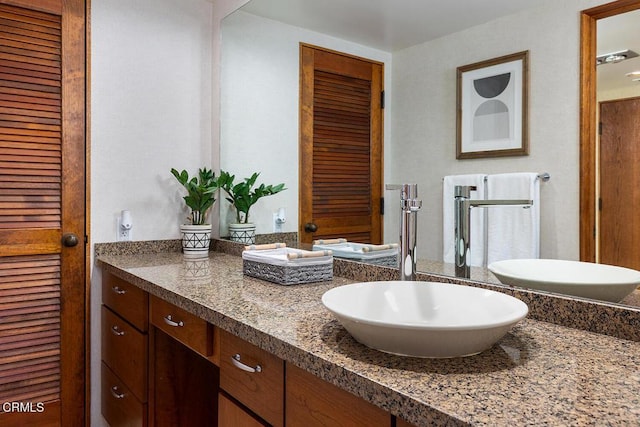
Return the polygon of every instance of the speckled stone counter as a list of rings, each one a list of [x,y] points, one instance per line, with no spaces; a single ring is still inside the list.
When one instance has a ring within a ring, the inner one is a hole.
[[[333,281],[316,284],[282,286],[243,276],[241,259],[236,256],[215,252],[205,261],[186,262],[179,252],[144,254],[97,255],[98,266],[286,360],[418,426],[435,425],[640,425],[640,343],[528,319],[518,324],[493,348],[473,357],[439,360],[399,357],[372,350],[356,342],[321,304],[320,297],[327,289],[353,281],[337,276]]]

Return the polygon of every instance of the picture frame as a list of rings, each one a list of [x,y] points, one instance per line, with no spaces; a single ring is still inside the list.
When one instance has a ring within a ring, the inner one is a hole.
[[[528,62],[529,50],[500,57],[463,66],[457,68],[457,128],[456,159],[464,159],[529,155],[528,132]]]

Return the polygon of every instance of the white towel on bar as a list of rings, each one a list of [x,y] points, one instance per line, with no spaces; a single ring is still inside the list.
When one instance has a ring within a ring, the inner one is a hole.
[[[476,186],[477,190],[471,192],[471,199],[485,199],[485,181],[486,175],[482,174],[469,174],[467,175],[461,175],[445,176],[443,183],[443,261],[446,263],[454,263],[455,259],[455,252],[454,239],[455,235],[454,214],[454,187],[457,185],[465,185]],[[481,266],[485,265],[485,250],[486,246],[485,231],[484,209],[472,209],[470,218],[471,228],[470,250],[471,254],[470,261],[472,266]]]
[[[518,206],[502,206],[486,208],[488,217],[487,244],[487,264],[498,261],[508,259],[539,258],[540,252],[540,188],[537,173],[510,173],[504,174],[489,175],[487,179],[487,199],[528,199],[533,200],[533,206],[525,208]]]

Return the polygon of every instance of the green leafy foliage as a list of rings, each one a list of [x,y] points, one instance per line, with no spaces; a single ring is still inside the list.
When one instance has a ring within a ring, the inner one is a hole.
[[[190,178],[186,170],[179,172],[172,167],[171,172],[178,181],[187,191],[187,195],[183,197],[185,203],[191,210],[191,221],[193,225],[201,225],[205,223],[208,210],[212,207],[216,200],[215,195],[219,187],[218,180],[212,170],[205,168],[199,169],[197,176]]]
[[[269,185],[261,184],[254,188],[258,177],[260,173],[254,173],[250,178],[246,178],[242,181],[238,183],[234,183],[235,179],[235,175],[231,175],[222,169],[218,181],[219,188],[228,193],[226,199],[233,205],[236,210],[236,215],[237,223],[247,223],[250,209],[260,198],[278,193],[286,189],[283,183],[275,185]]]

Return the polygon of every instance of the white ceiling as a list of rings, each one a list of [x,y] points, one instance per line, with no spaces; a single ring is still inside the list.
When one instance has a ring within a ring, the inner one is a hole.
[[[253,0],[242,7],[243,11],[291,25],[308,29],[388,52],[392,52],[419,44],[509,15],[526,9],[552,3],[558,0],[361,0]],[[598,21],[598,54],[630,49],[640,54],[640,11],[636,11]],[[626,72],[640,70],[640,57],[618,63],[598,66],[598,90],[609,90],[632,84],[640,84],[624,76]]]
[[[241,10],[257,15],[326,34],[385,51],[391,52],[418,44],[508,15],[522,10],[541,5],[541,0],[353,0],[252,0]]]
[[[630,12],[599,20],[597,25],[597,49],[598,55],[630,49],[640,55],[640,10]],[[624,74],[634,71],[640,71],[640,56],[617,63],[602,65],[597,67],[598,80],[597,85],[599,91],[604,91],[620,89],[630,85],[639,85],[640,82],[634,82]]]

